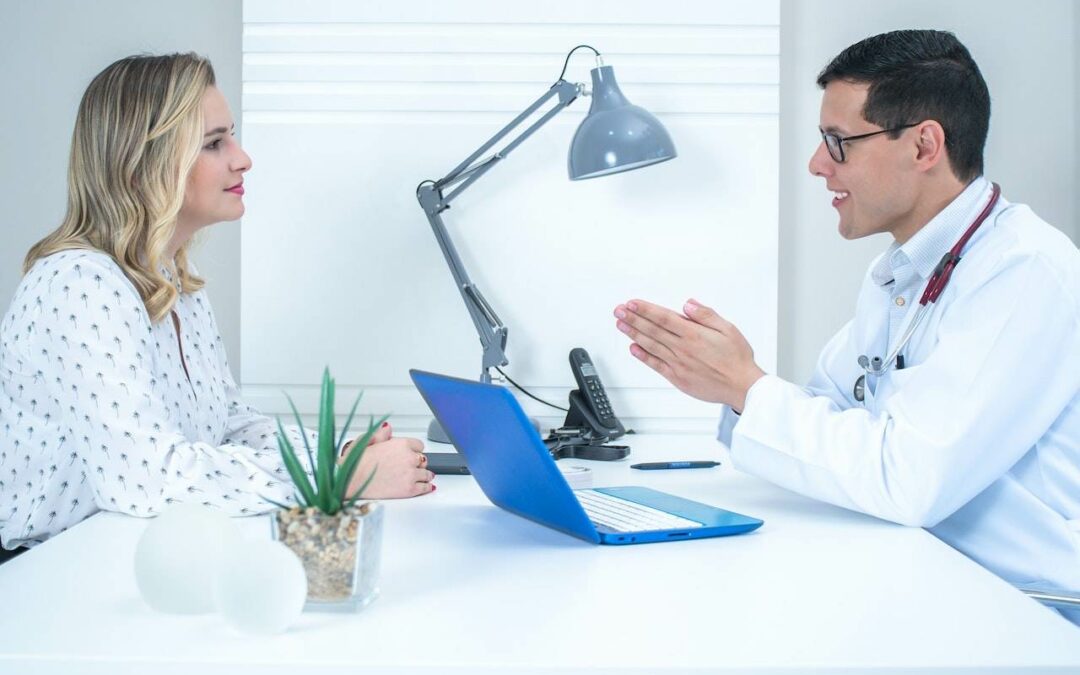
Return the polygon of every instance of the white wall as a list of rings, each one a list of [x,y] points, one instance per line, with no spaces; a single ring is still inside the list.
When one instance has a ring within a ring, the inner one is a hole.
[[[566,360],[570,348],[583,345],[592,353],[619,416],[638,430],[713,430],[719,406],[686,398],[629,354],[627,339],[614,328],[613,307],[634,295],[679,308],[691,295],[716,306],[754,340],[761,364],[775,369],[779,1],[698,0],[661,7],[647,0],[602,0],[554,3],[544,12],[499,0],[464,0],[444,6],[245,0],[244,116],[247,145],[257,167],[246,179],[248,208],[243,253],[244,393],[263,410],[285,412],[282,388],[292,392],[302,412],[315,412],[318,402],[317,376],[327,363],[347,392],[362,388],[364,412],[392,411],[398,428],[422,426],[431,415],[408,378],[410,366],[476,378],[481,349],[414,192],[420,180],[441,177],[551,87],[569,48],[584,41],[601,49],[629,99],[656,114],[672,134],[680,155],[673,161],[596,180],[569,182],[565,163],[571,139],[590,105],[585,97],[557,116],[455,201],[443,218],[470,274],[509,328],[509,376],[562,406],[574,382]],[[570,63],[567,79],[587,82],[594,60],[582,52]],[[525,409],[556,427],[564,416],[522,397]]]
[[[929,28],[951,30],[968,47],[987,81],[993,103],[985,166],[986,176],[1000,183],[1009,201],[1027,203],[1046,220],[1080,242],[1078,190],[1078,73],[1078,8],[1073,0],[948,0],[883,0],[871,3],[854,0],[783,0],[781,8],[780,297],[779,374],[801,383],[811,374],[819,350],[853,313],[857,290],[869,261],[890,243],[885,235],[852,242],[843,240],[836,231],[837,217],[822,179],[809,176],[806,163],[820,140],[817,128],[821,92],[815,85],[816,74],[845,47],[869,35],[901,28]]]
[[[978,2],[974,0],[886,0],[870,3],[849,0],[781,0],[780,209],[778,373],[799,382],[807,377],[822,345],[852,312],[856,289],[867,262],[888,243],[880,238],[847,243],[835,232],[835,218],[821,184],[804,170],[815,143],[820,94],[813,82],[817,72],[843,47],[872,33],[901,27],[941,27],[953,29],[972,50],[990,84],[994,104],[987,168],[1012,200],[1025,202],[1080,242],[1080,174],[1075,161],[1080,155],[1080,86],[1080,8],[1068,0]],[[0,310],[4,310],[20,277],[21,260],[29,246],[55,226],[64,212],[66,159],[78,99],[92,75],[114,59],[132,52],[192,49],[210,56],[235,114],[239,111],[241,17],[239,0],[192,0],[183,4],[149,3],[132,0],[102,0],[92,3],[55,0],[0,2],[0,91],[5,92],[5,105],[0,105]],[[213,227],[195,256],[205,274],[235,372],[240,372],[240,232],[231,224]]]
[[[214,65],[219,85],[233,109],[239,132],[241,16],[239,0],[187,0],[182,3],[148,2],[141,0],[96,0],[90,3],[71,0],[1,0],[0,5],[0,129],[0,313],[5,311],[21,276],[21,263],[30,246],[58,226],[66,207],[66,176],[72,129],[81,95],[95,74],[114,61],[130,54],[194,51],[209,57]],[[236,372],[240,354],[240,235],[238,223],[221,223],[205,233],[194,250],[194,259],[206,281]]]

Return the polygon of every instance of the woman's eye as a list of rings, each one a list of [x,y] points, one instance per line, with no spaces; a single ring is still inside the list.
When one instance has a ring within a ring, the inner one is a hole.
[[[211,150],[215,150],[219,148],[222,139],[216,139],[204,147],[204,149]]]

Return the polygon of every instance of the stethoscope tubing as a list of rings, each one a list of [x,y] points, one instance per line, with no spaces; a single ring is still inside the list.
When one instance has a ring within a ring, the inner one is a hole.
[[[953,247],[944,255],[932,274],[920,299],[919,305],[894,349],[890,351],[883,361],[879,356],[871,359],[864,355],[858,356],[858,362],[865,374],[879,377],[885,374],[896,362],[899,355],[905,349],[930,308],[941,295],[951,276],[953,270],[961,260],[961,252],[976,231],[988,217],[999,200],[1001,190],[997,183],[992,183],[992,191],[988,203]],[[861,389],[857,383],[856,390]]]

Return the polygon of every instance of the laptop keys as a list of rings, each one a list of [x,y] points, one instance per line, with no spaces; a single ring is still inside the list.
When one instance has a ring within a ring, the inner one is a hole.
[[[617,532],[634,532],[675,529],[685,529],[703,527],[702,523],[677,516],[657,509],[592,490],[575,490],[574,493],[589,517],[595,523]]]

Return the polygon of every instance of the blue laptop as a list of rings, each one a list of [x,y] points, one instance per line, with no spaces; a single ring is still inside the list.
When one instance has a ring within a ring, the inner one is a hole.
[[[595,544],[622,544],[661,542],[738,534],[758,529],[764,521],[643,487],[618,487],[572,490],[555,463],[554,459],[513,395],[503,387],[415,370],[409,372],[416,386],[458,451],[463,455],[478,484],[491,502],[507,511]]]

